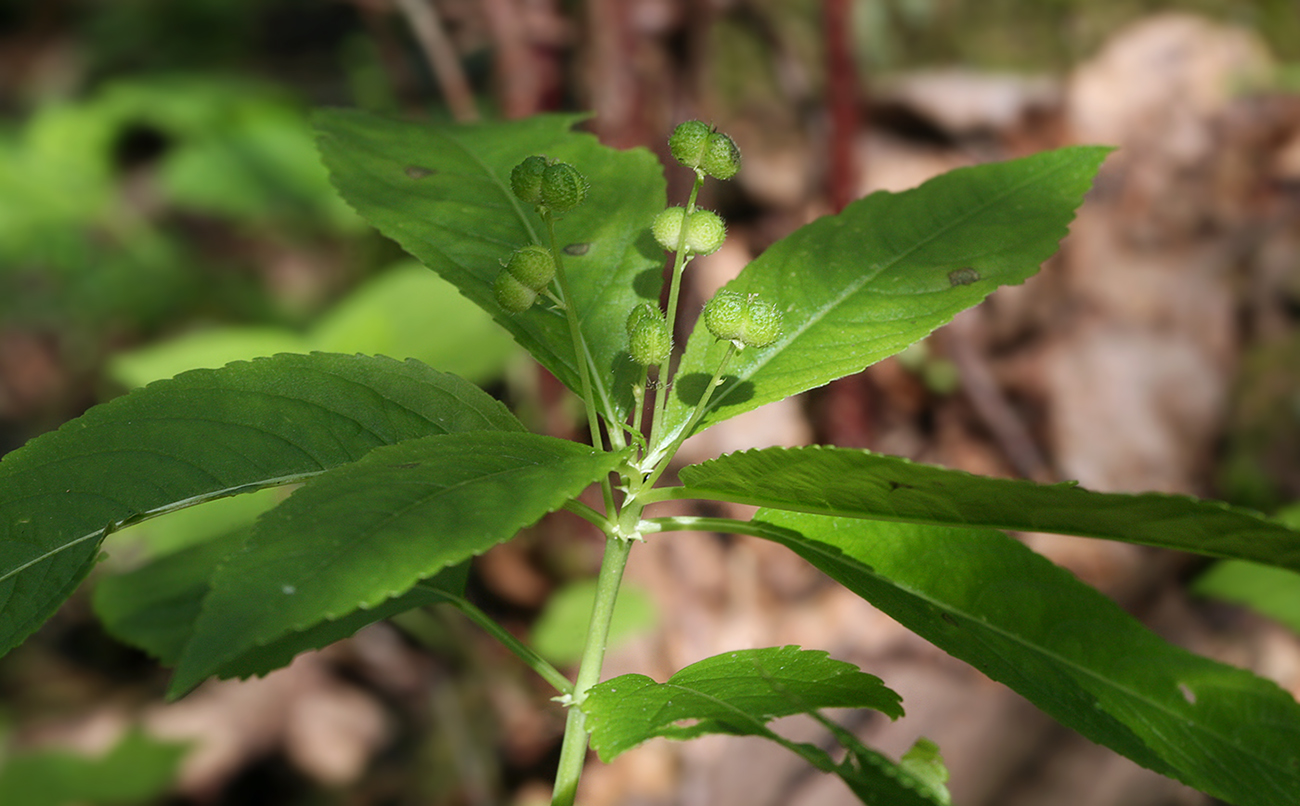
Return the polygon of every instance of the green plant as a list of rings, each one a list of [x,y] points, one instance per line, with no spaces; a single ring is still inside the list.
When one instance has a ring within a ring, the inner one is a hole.
[[[821,714],[824,708],[861,707],[900,717],[900,699],[878,679],[818,652],[786,647],[728,652],[681,670],[663,684],[635,674],[599,681],[613,609],[626,561],[637,542],[687,530],[727,531],[780,543],[931,642],[1008,685],[1066,725],[1152,769],[1242,806],[1289,803],[1300,788],[1300,705],[1274,684],[1168,645],[1092,589],[998,530],[1017,529],[1087,535],[1300,569],[1300,533],[1246,511],[1177,496],[1097,494],[1074,487],[978,477],[868,452],[828,447],[753,450],[679,469],[680,486],[659,483],[683,439],[729,417],[831,381],[905,349],[1002,284],[1023,282],[1056,248],[1106,151],[1082,146],[953,172],[906,193],[877,193],[772,245],[725,288],[710,323],[698,321],[675,364],[668,358],[683,273],[694,253],[678,226],[665,309],[658,309],[663,251],[650,226],[666,205],[662,167],[646,150],[614,151],[572,130],[576,116],[544,116],[518,122],[435,128],[340,110],[317,115],[320,148],[338,189],[356,210],[485,310],[584,402],[593,446],[528,433],[508,410],[469,383],[416,362],[321,353],[283,355],[183,373],[104,404],[6,457],[0,469],[0,647],[7,651],[43,622],[87,575],[106,535],[128,524],[219,498],[284,484],[303,484],[245,534],[196,543],[138,570],[132,584],[101,585],[96,604],[111,630],[176,668],[169,693],[178,697],[206,678],[262,674],[377,619],[434,603],[452,603],[497,637],[554,686],[569,713],[553,803],[572,804],[589,740],[605,760],[651,737],[687,738],[717,732],[768,737],[833,774],[868,803],[942,804],[948,801],[936,748],[924,740],[898,761],[888,759]],[[468,561],[559,508],[581,516],[607,535],[584,650],[573,682],[463,598]],[[500,304],[493,286],[512,252],[548,249],[556,272],[527,306]],[[750,520],[654,515],[656,504],[684,498],[760,505]],[[796,712],[819,719],[842,746],[839,754],[782,737],[766,723]],[[689,221],[709,166],[700,158],[681,221]],[[732,146],[692,152],[732,157],[717,172],[740,162]],[[707,145],[714,130],[691,123],[687,130]],[[601,491],[595,507],[578,499],[593,484]]]

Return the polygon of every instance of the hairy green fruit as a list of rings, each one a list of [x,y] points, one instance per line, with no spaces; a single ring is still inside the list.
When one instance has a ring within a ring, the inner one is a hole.
[[[693,253],[701,255],[707,255],[717,251],[724,242],[726,235],[725,225],[722,220],[717,214],[707,210],[694,210],[687,221],[686,242],[687,248]]]
[[[740,167],[741,159],[740,152],[732,137],[720,132],[713,132],[709,137],[700,161],[700,168],[707,174],[721,180],[729,179],[737,173]]]
[[[761,348],[771,345],[780,336],[782,327],[782,314],[775,306],[752,295],[747,295],[734,291],[722,290],[706,306],[704,310],[705,326],[715,338],[732,341],[738,347],[750,347]]]
[[[507,270],[503,270],[498,275],[493,284],[494,295],[499,305],[508,312],[516,314],[526,311],[534,304],[538,295],[536,291],[525,285],[517,279]]]
[[[758,299],[751,299],[747,308],[741,341],[746,346],[760,348],[771,345],[780,336],[782,327],[782,313],[769,302]]]
[[[685,209],[681,207],[670,207],[658,214],[652,224],[652,232],[657,242],[666,250],[675,251],[679,245],[683,220],[685,216]]]
[[[678,125],[669,139],[670,150],[675,159],[688,168],[695,169],[715,178],[724,180],[729,179],[738,172],[741,162],[739,149],[731,137],[698,120],[691,120]]]
[[[651,302],[642,302],[633,308],[628,317],[626,323],[626,328],[629,336],[642,321],[649,319],[662,319],[663,315],[658,306]]]
[[[685,248],[691,253],[705,255],[715,252],[723,243],[726,233],[725,226],[721,218],[715,213],[705,210],[694,210],[687,219],[684,208],[672,207],[661,212],[652,223],[652,232],[657,242],[666,250],[673,251],[677,249],[680,241],[683,221],[686,220],[686,231]]]
[[[556,162],[546,166],[541,178],[541,201],[554,212],[563,213],[576,207],[585,200],[589,185],[585,177],[570,164],[562,162]]]
[[[543,175],[547,167],[547,161],[543,156],[533,155],[526,158],[512,169],[510,177],[510,182],[513,193],[522,201],[534,205],[542,202],[542,183]]]
[[[703,312],[705,326],[714,337],[721,340],[739,341],[744,333],[748,303],[746,296],[738,292],[722,290],[718,292],[706,305]]]
[[[549,249],[536,245],[529,245],[518,250],[511,255],[505,267],[507,272],[527,288],[539,292],[545,288],[555,276],[555,260]]]
[[[642,366],[660,364],[668,358],[672,347],[672,340],[665,317],[654,304],[646,302],[638,305],[630,313],[626,324],[629,338],[629,353],[633,361]]]
[[[713,132],[712,127],[699,120],[689,120],[678,125],[669,139],[669,146],[673,157],[686,167],[693,169],[699,167],[709,137]]]

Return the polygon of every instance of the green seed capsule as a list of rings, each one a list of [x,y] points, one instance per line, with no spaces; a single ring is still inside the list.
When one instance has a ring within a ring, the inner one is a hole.
[[[652,232],[656,240],[665,250],[674,251],[678,248],[685,211],[684,207],[670,207],[658,214],[652,224]]]
[[[659,308],[654,303],[648,302],[642,302],[633,308],[628,317],[626,323],[626,329],[629,336],[641,322],[650,319],[662,319],[663,315]]]
[[[721,340],[739,341],[744,334],[748,304],[747,296],[738,292],[724,290],[718,292],[706,305],[703,312],[705,326],[714,337]]]
[[[717,251],[724,242],[726,235],[725,225],[722,220],[717,214],[707,210],[694,210],[691,215],[687,224],[686,241],[687,248],[693,253],[701,255],[707,255]]]
[[[538,154],[526,158],[512,169],[510,177],[511,188],[518,199],[530,204],[539,204],[542,200],[542,180],[547,164],[546,159]]]
[[[571,165],[559,161],[545,167],[541,182],[541,201],[554,212],[563,213],[576,207],[584,201],[588,190],[588,183],[584,176]]]
[[[720,132],[713,132],[709,136],[700,160],[700,168],[707,174],[721,180],[729,179],[737,173],[740,167],[741,159],[740,151],[730,136]]]
[[[673,251],[677,249],[681,236],[683,221],[687,221],[686,230],[685,249],[694,254],[707,255],[717,251],[725,240],[726,230],[722,219],[715,213],[705,210],[694,210],[687,220],[684,208],[672,207],[661,212],[652,223],[652,232],[657,242],[666,250]]]
[[[511,255],[506,265],[506,270],[525,287],[540,292],[551,282],[555,274],[555,263],[551,251],[535,244],[519,249]]]
[[[514,314],[522,313],[532,307],[537,297],[537,292],[523,284],[508,271],[504,270],[498,274],[493,284],[493,291],[498,304],[507,311]]]
[[[656,306],[650,303],[643,303],[633,309],[627,320],[627,327],[629,339],[629,353],[633,361],[642,366],[647,366],[661,363],[668,358],[672,347],[672,340],[666,321]]]
[[[746,346],[757,348],[769,346],[780,336],[782,327],[782,314],[775,306],[768,302],[758,299],[750,299],[745,314],[745,319],[740,340]]]
[[[685,166],[693,169],[699,167],[707,145],[709,136],[712,132],[712,127],[697,119],[680,123],[675,129],[669,140],[670,150],[675,159]]]

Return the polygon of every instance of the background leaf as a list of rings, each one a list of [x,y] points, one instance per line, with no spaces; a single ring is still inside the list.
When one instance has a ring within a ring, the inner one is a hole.
[[[354,291],[304,334],[287,328],[248,326],[215,327],[188,333],[166,341],[116,355],[110,363],[110,374],[127,387],[136,387],[195,368],[223,366],[230,362],[281,353],[319,351],[389,356],[400,359],[411,358],[479,384],[500,376],[507,360],[519,350],[510,338],[479,308],[459,294],[453,286],[414,261],[404,261]]]
[[[563,216],[556,226],[584,337],[591,349],[592,375],[601,414],[619,421],[629,409],[635,369],[626,355],[625,321],[630,310],[640,301],[658,299],[665,256],[648,231],[652,218],[666,206],[662,167],[646,149],[618,151],[601,146],[593,136],[571,131],[580,116],[545,115],[514,122],[465,125],[433,125],[397,121],[353,111],[325,110],[315,116],[321,153],[342,196],[368,221],[446,279],[490,314],[570,389],[579,390],[576,359],[563,312],[540,303],[521,315],[509,315],[496,303],[491,287],[504,259],[517,247],[546,241],[544,227],[534,212],[514,197],[509,188],[509,171],[526,156],[540,154],[570,162],[592,182],[587,202]]]
[[[1246,606],[1285,625],[1294,631],[1300,632],[1300,573],[1241,560],[1227,560],[1216,564],[1196,580],[1191,589],[1197,594]]]
[[[438,369],[479,384],[500,377],[511,356],[521,355],[518,346],[484,312],[455,290],[454,286],[415,261],[407,259],[355,291],[325,315],[307,334],[313,349],[329,352],[356,352],[387,355],[396,358],[414,358]]]
[[[49,617],[89,571],[105,532],[136,520],[219,497],[295,481],[356,460],[375,447],[427,435],[473,430],[523,430],[505,407],[468,382],[415,363],[368,357],[317,354],[277,356],[215,370],[199,370],[148,386],[103,405],[6,455],[0,463],[0,651],[6,652]]]
[[[550,595],[545,606],[532,627],[530,644],[542,657],[554,664],[565,665],[575,664],[581,659],[596,594],[596,580],[584,579],[564,586]],[[607,648],[613,650],[630,638],[653,629],[657,621],[654,603],[645,591],[625,581],[620,587],[609,629]]]
[[[854,736],[820,715],[819,708],[873,708],[895,719],[903,714],[899,696],[876,678],[843,661],[831,659],[826,652],[802,650],[795,646],[731,651],[685,667],[660,684],[642,675],[628,673],[592,687],[580,706],[586,714],[592,745],[606,762],[646,740],[660,737],[683,740],[716,733],[767,738],[793,751],[823,771],[839,775],[864,802],[888,803],[892,806],[929,806],[946,803],[934,788],[932,770],[924,780],[863,745]],[[769,720],[796,714],[809,714],[829,728],[848,754],[840,763],[819,746],[790,741],[767,727]]]
[[[1300,705],[1276,685],[1247,672],[1205,659],[1164,642],[1092,588],[1000,532],[835,518],[760,509],[751,532],[783,544],[911,630],[1011,688],[1066,725],[1149,768],[1240,806],[1269,806],[1289,802],[1300,789]]]
[[[1193,591],[1199,594],[1247,606],[1261,614],[1278,621],[1296,632],[1300,632],[1300,575],[1294,571],[1281,569],[1238,560],[1228,560],[1216,564],[1194,582]],[[1293,505],[1278,513],[1275,521],[1295,529],[1300,529],[1300,505]]]
[[[725,288],[760,295],[784,313],[784,333],[772,347],[742,350],[727,368],[728,381],[714,394],[697,429],[858,371],[918,341],[962,310],[980,302],[999,285],[1021,283],[1054,253],[1108,148],[1076,147],[1033,155],[1019,160],[955,170],[902,193],[877,192],[846,207],[842,213],[814,221],[768,248]],[[710,334],[701,321],[695,327],[678,371],[666,421],[666,441],[680,433],[728,347]]]
[[[0,802],[12,806],[67,806],[71,804],[124,804],[149,802],[165,793],[172,782],[187,748],[180,744],[159,742],[137,731],[124,736],[108,753],[98,757],[89,757],[66,751],[53,750],[28,753],[10,759],[0,771]]]
[[[674,495],[709,498],[819,514],[959,526],[977,526],[1089,536],[1219,556],[1243,558],[1300,569],[1300,534],[1283,524],[1219,502],[1165,494],[1116,494],[1091,492],[1072,484],[1040,485],[1023,480],[984,477],[861,450],[816,446],[792,449],[776,448],[734,453],[681,469],[679,476],[687,486]]]
[[[915,777],[924,782],[926,789],[934,795],[936,799],[945,804],[949,804],[951,800],[945,784],[949,778],[949,773],[940,754],[938,746],[933,742],[923,737],[918,739],[900,760],[899,764]]]
[[[623,462],[624,454],[600,452],[574,442],[525,433],[481,432],[433,436],[373,450],[360,460],[313,479],[258,521],[251,538],[214,573],[192,638],[182,654],[170,691],[174,697],[224,668],[232,659],[291,633],[377,606],[408,591],[419,581],[482,552],[559,507]]]

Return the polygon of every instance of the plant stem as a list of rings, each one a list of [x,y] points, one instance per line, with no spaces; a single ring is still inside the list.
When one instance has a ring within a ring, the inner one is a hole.
[[[704,181],[704,174],[697,170],[695,180],[687,202],[678,241],[670,283],[670,290],[666,313],[667,326],[670,337],[674,334],[682,274],[687,260],[686,239],[688,218],[695,208],[696,199]],[[657,368],[656,377],[658,381],[652,403],[651,428],[648,453],[653,452],[657,443],[669,392],[669,365],[671,358]]]
[[[588,733],[585,727],[585,715],[579,706],[590,688],[599,682],[616,598],[631,547],[632,541],[611,534],[606,541],[605,553],[597,581],[596,595],[585,646],[571,698],[552,801],[552,806],[572,806],[585,759],[588,742]]]
[[[651,487],[666,469],[668,462],[680,446],[690,435],[694,427],[702,417],[715,390],[721,383],[722,376],[738,349],[732,341],[723,357],[690,418],[671,443],[664,447],[649,451],[647,462],[654,468],[644,480],[644,487]]]
[[[552,255],[556,270],[556,278],[560,288],[573,345],[575,362],[577,366],[585,411],[591,436],[592,446],[598,450],[604,449],[594,396],[592,389],[585,345],[581,332],[575,302],[568,283],[555,232],[553,215],[550,210],[544,209],[541,214],[546,226]],[[606,476],[601,483],[606,513],[612,513],[615,509],[611,482]]]
[[[636,432],[641,432],[644,410],[644,398],[648,382],[649,366],[642,369],[639,382],[634,386],[633,393],[633,416],[631,426],[632,430]]]

